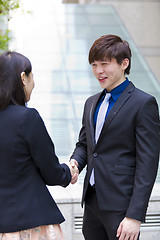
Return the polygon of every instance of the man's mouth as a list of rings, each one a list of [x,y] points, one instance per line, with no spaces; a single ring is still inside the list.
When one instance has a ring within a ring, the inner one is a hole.
[[[101,82],[103,82],[108,78],[106,77],[100,77],[97,79]]]

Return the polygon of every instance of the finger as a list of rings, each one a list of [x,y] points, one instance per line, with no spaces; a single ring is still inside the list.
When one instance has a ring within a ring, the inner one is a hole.
[[[137,240],[137,239],[139,235],[139,232],[137,235],[136,233],[133,239],[133,240]]]
[[[72,160],[68,163],[70,163],[70,166],[75,166],[75,164],[73,160]]]
[[[78,179],[74,180],[75,181],[71,180],[71,184],[75,184],[76,183]]]
[[[79,171],[77,167],[73,167],[72,169],[71,167],[71,174],[73,175],[74,174],[78,174],[79,176]]]
[[[121,222],[117,230],[117,234],[116,237],[119,237],[121,235],[122,229],[122,225]]]
[[[124,234],[122,240],[130,240],[130,236],[128,235]]]
[[[126,237],[125,239],[126,235],[122,233],[121,233],[119,239],[120,240],[128,240]]]
[[[78,175],[79,176],[76,172],[74,178],[74,179],[78,179]]]
[[[75,172],[72,176],[71,183],[73,184],[77,182],[78,178],[78,174],[76,173]]]
[[[77,173],[73,173],[72,175],[72,179],[76,179],[78,176],[78,174]]]
[[[126,235],[123,231],[122,229],[119,239],[120,240],[129,240],[129,236]]]
[[[130,236],[129,240],[134,240],[134,236],[136,235],[131,235],[133,236]]]
[[[71,166],[72,168],[76,167],[75,163],[73,162],[72,161]]]
[[[75,159],[75,164],[78,168],[78,163]]]
[[[75,159],[71,159],[70,163],[71,163],[72,166],[77,166],[78,168],[78,163]]]
[[[79,170],[76,166],[71,169],[72,173],[75,173],[79,175]]]
[[[130,236],[126,235],[124,235],[124,240],[130,240]]]
[[[71,184],[75,184],[78,180],[78,178],[71,180]]]

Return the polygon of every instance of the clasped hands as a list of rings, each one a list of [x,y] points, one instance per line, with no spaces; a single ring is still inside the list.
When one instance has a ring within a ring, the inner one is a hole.
[[[79,174],[78,166],[78,162],[74,159],[71,159],[69,163],[67,163],[67,164],[70,169],[71,174],[72,178],[71,180],[71,184],[75,184],[77,182]]]

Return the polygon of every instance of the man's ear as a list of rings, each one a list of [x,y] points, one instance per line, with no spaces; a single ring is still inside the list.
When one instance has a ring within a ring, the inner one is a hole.
[[[129,59],[127,58],[125,58],[122,63],[122,65],[125,71],[125,68],[126,70],[129,65]]]
[[[21,74],[21,78],[23,86],[27,85],[25,83],[25,72],[22,72]]]

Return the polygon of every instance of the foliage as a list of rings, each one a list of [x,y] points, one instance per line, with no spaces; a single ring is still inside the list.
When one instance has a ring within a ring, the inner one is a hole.
[[[10,20],[12,13],[13,12],[20,7],[20,0],[0,0],[0,14],[5,15],[9,16],[8,17],[8,20]]]
[[[0,22],[3,21],[1,16],[5,16],[6,16],[8,21],[12,18],[12,14],[20,7],[20,0],[0,0],[0,17],[1,17]],[[4,51],[8,49],[8,43],[11,38],[9,36],[9,32],[7,29],[4,33],[0,28],[0,51]]]
[[[11,38],[9,36],[9,31],[7,30],[4,32],[6,33],[0,34],[0,50],[6,51],[7,49],[8,51],[8,43]]]

